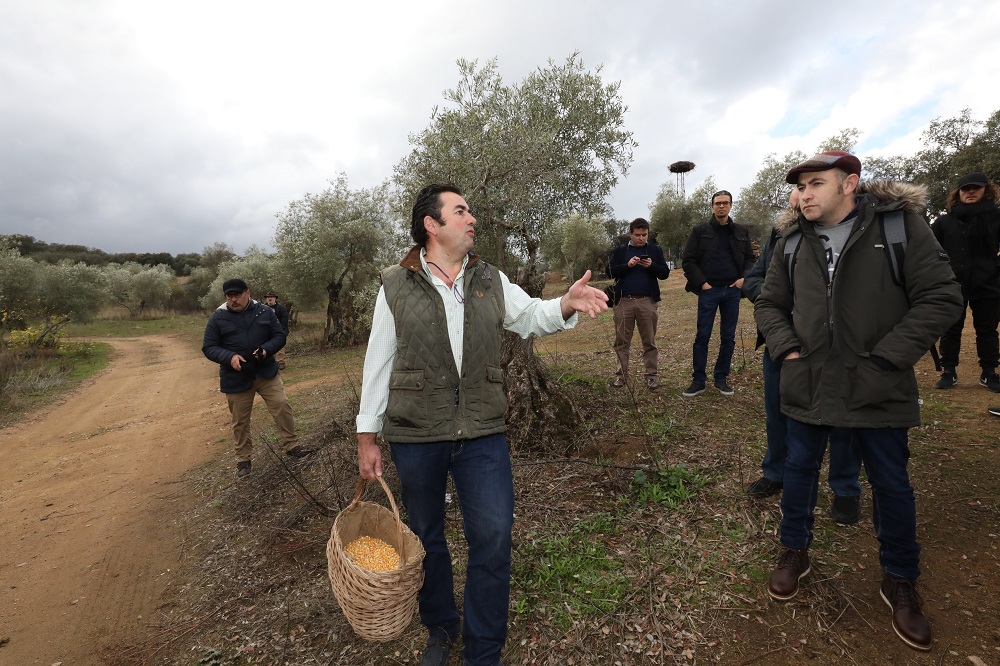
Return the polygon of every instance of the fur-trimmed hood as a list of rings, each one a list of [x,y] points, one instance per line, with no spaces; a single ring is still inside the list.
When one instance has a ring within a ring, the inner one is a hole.
[[[876,201],[876,212],[883,212],[902,209],[908,212],[923,215],[926,209],[928,198],[928,194],[926,186],[906,182],[885,180],[871,180],[860,182],[857,189],[858,203]],[[799,209],[784,209],[775,220],[775,227],[778,231],[783,233],[798,223],[800,218]]]

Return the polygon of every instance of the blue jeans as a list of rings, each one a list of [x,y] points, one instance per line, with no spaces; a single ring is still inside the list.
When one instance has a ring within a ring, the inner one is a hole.
[[[720,315],[720,345],[718,357],[714,369],[714,382],[725,380],[730,372],[732,359],[735,347],[735,333],[738,320],[741,295],[740,289],[733,287],[711,287],[698,293],[697,328],[693,349],[693,382],[705,383],[709,341],[711,337],[717,310]]]
[[[402,500],[407,512],[410,526],[420,539],[426,551],[424,564],[425,580],[418,597],[421,622],[427,627],[431,637],[456,638],[461,625],[464,645],[463,655],[466,666],[496,666],[506,639],[510,589],[510,570],[514,499],[512,469],[507,441],[503,433],[465,441],[410,444],[390,444],[391,455],[401,482]],[[460,621],[455,601],[451,557],[445,537],[445,496],[448,473],[453,479],[462,513],[465,536],[468,543],[468,561],[464,599],[464,626]]]
[[[767,444],[762,464],[763,476],[772,481],[783,483],[787,444],[788,417],[780,411],[780,382],[781,362],[772,360],[766,348],[763,357],[763,375]],[[857,497],[861,495],[861,486],[858,479],[862,464],[859,445],[848,428],[832,428],[829,434],[829,464],[828,483],[835,496]]]
[[[916,522],[915,501],[907,470],[909,455],[907,428],[851,428],[851,432],[857,440],[872,492],[872,511],[874,528],[880,544],[880,563],[883,570],[892,576],[913,580],[920,576],[919,561],[920,547],[916,540]],[[781,543],[788,548],[807,549],[811,543],[818,484],[818,475],[830,427],[811,425],[789,418],[783,494],[782,499]]]

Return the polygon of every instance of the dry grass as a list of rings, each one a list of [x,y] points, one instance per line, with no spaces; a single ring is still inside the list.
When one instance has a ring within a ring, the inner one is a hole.
[[[946,545],[961,537],[978,540],[975,573],[928,583],[935,632],[948,643],[929,656],[907,650],[892,634],[876,590],[880,570],[870,524],[836,528],[827,518],[828,490],[820,489],[812,572],[800,596],[783,606],[769,601],[764,588],[777,543],[778,501],[748,502],[744,486],[757,478],[764,445],[760,366],[750,308],[743,303],[731,384],[738,390],[732,398],[709,392],[694,400],[679,396],[689,381],[696,298],[683,292],[679,272],[666,283],[659,321],[660,391],[613,391],[608,384],[614,365],[610,314],[537,344],[554,377],[573,395],[584,416],[572,459],[515,458],[516,515],[510,632],[504,657],[507,664],[795,664],[939,663],[947,654],[984,656],[988,664],[1000,657],[996,596],[980,588],[1000,576],[997,561],[998,484],[994,474],[979,472],[995,450],[995,437],[983,434],[980,420],[955,418],[963,409],[960,394],[925,396],[928,425],[912,431],[914,479],[931,570],[970,552],[965,546],[949,552]],[[286,378],[302,422],[310,424],[305,438],[321,449],[315,457],[289,465],[277,455],[257,455],[253,476],[235,484],[229,460],[221,460],[188,482],[202,500],[198,510],[180,520],[186,537],[188,582],[162,612],[155,636],[108,657],[114,664],[417,664],[425,636],[417,621],[401,639],[383,644],[367,643],[355,637],[337,607],[326,577],[325,546],[333,516],[352,498],[357,479],[353,421],[361,353],[332,353],[327,381],[317,377],[323,356],[302,357],[300,377],[293,362]],[[685,497],[657,498],[658,471],[690,470],[696,480]],[[465,554],[459,512],[453,502],[447,514],[459,595],[463,584]],[[259,443],[276,441],[264,410],[255,415]],[[931,384],[934,372],[921,362],[920,385]],[[576,583],[595,570],[599,574],[589,588]],[[385,475],[399,498],[391,463]],[[957,488],[954,502],[933,500]],[[380,491],[368,490],[367,498],[381,502]],[[952,617],[962,608],[975,616]]]

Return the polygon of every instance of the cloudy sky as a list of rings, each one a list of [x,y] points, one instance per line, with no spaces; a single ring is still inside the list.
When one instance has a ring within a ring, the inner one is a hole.
[[[628,128],[639,143],[631,170],[614,192],[612,203],[618,218],[646,215],[660,185],[673,179],[666,166],[679,159],[698,165],[686,178],[689,192],[708,176],[735,193],[750,182],[768,152],[809,151],[846,126],[861,129],[860,155],[913,153],[930,119],[955,116],[966,106],[981,120],[1000,108],[1000,3],[961,0],[791,3],[774,1],[654,0],[413,1],[245,0],[0,0],[0,234],[23,233],[48,242],[81,244],[111,252],[196,252],[220,240],[240,252],[251,244],[269,247],[279,211],[308,192],[319,192],[341,171],[355,188],[377,185],[409,150],[408,135],[426,128],[432,109],[458,81],[457,59],[496,59],[506,82],[517,83],[534,69],[579,51],[587,67],[602,65],[605,81],[620,81]]]

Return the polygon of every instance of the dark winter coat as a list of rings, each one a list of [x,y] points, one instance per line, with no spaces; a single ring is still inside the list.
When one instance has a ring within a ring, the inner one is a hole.
[[[756,261],[744,277],[742,293],[751,303],[755,303],[762,289],[768,269],[772,260],[775,246],[781,235],[781,231],[794,223],[797,217],[797,211],[785,208],[776,219],[775,226]],[[766,343],[763,334],[758,327],[756,346],[758,349]]]
[[[697,224],[690,234],[683,253],[682,266],[686,279],[686,290],[696,294],[702,292],[702,285],[708,281],[705,274],[715,250],[717,229],[721,226],[713,216],[709,221]],[[754,263],[755,257],[748,229],[744,226],[736,223],[730,218],[729,224],[732,230],[731,241],[732,254],[735,260],[738,277],[744,277]]]
[[[270,306],[274,311],[280,325],[287,337],[289,330],[289,315],[288,311],[284,305],[276,302],[274,306]]]
[[[938,218],[932,225],[934,235],[949,257],[951,266],[963,290],[966,299],[1000,298],[1000,265],[997,260],[1000,249],[1000,211],[995,202],[983,201],[974,204],[957,204],[949,213]]]
[[[208,359],[220,364],[220,390],[224,393],[237,393],[251,389],[256,377],[271,378],[276,376],[279,370],[274,354],[285,346],[286,336],[272,308],[265,304],[251,299],[246,309],[241,312],[232,311],[224,304],[214,311],[208,321],[204,335],[202,351]],[[233,357],[238,354],[247,361],[241,364],[241,371],[234,370],[230,364]],[[267,353],[262,360],[255,360],[251,352],[262,347]]]
[[[628,263],[630,256],[628,250],[631,246],[626,243],[615,247],[610,255],[605,274],[616,281],[613,287],[616,292],[616,296],[619,300],[621,296],[620,280],[631,270],[637,270],[644,271],[648,277],[650,294],[653,302],[658,302],[661,298],[658,280],[669,278],[670,270],[666,263],[664,254],[660,246],[649,242],[641,248],[635,248],[648,254],[653,264],[647,269],[637,267],[629,268]]]
[[[858,190],[858,213],[831,280],[825,252],[814,225],[800,216],[776,244],[772,261],[755,308],[755,317],[773,360],[784,360],[781,376],[782,411],[791,418],[810,424],[852,427],[909,427],[919,425],[918,389],[913,366],[943,332],[958,318],[963,304],[960,290],[947,259],[920,213],[924,208],[927,189],[907,183],[862,183]],[[880,219],[886,212],[903,209],[908,242],[903,265],[904,286],[896,285],[885,251]],[[803,234],[792,260],[793,285],[783,256],[788,235],[797,229]],[[784,359],[791,351],[799,351],[800,358]]]

